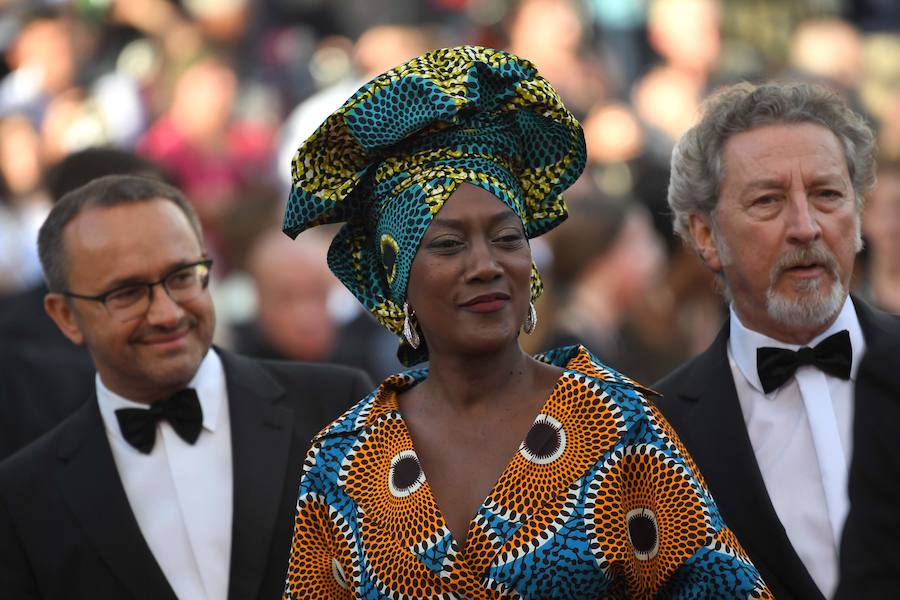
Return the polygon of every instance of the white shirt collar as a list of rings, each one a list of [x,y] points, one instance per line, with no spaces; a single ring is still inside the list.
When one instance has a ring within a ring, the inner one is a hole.
[[[779,341],[745,327],[736,313],[732,304],[730,311],[729,347],[735,362],[743,375],[757,392],[763,393],[756,366],[756,352],[759,347],[773,347],[797,350],[802,345],[790,344]],[[825,330],[806,344],[811,347],[833,334],[845,330],[849,331],[852,350],[851,381],[855,381],[861,357],[865,349],[865,342],[856,312],[849,294],[841,310],[833,323]],[[776,389],[769,394],[776,394]]]
[[[220,359],[215,351],[210,349],[206,354],[194,376],[187,386],[196,390],[203,414],[203,428],[210,432],[214,432],[220,420],[220,411],[223,407],[223,399],[227,397],[227,390],[224,369]],[[98,373],[95,377],[96,393],[99,407],[106,429],[116,437],[124,441],[115,415],[115,411],[122,408],[135,408],[146,409],[148,405],[130,400],[115,393],[105,386]]]

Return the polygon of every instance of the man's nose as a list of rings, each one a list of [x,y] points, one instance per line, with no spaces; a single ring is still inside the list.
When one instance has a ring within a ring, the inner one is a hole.
[[[153,325],[170,325],[175,323],[183,317],[184,313],[184,309],[174,300],[170,296],[162,284],[156,284],[151,287],[149,294],[149,305],[146,320]]]
[[[818,220],[819,214],[805,192],[797,192],[791,196],[788,208],[788,238],[800,244],[808,244],[818,239],[821,234],[821,228]]]

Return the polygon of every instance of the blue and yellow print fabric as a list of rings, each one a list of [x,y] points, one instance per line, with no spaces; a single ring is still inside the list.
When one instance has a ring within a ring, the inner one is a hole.
[[[293,183],[282,228],[291,236],[323,223],[345,223],[329,250],[329,266],[339,279],[384,326],[401,336],[409,269],[425,230],[450,195],[464,181],[491,192],[519,215],[529,239],[548,231],[566,219],[566,209],[560,194],[583,172],[586,148],[580,124],[565,108],[555,90],[528,61],[502,51],[466,45],[429,52],[383,74],[363,86],[300,147],[292,162]],[[428,350],[403,347],[399,356],[408,366],[426,359]],[[534,299],[542,292],[537,270],[533,270],[531,294]]]
[[[423,472],[397,402],[397,394],[427,377],[425,369],[394,376],[317,436],[307,456],[299,492],[285,598],[500,599],[650,598],[707,599],[772,598],[759,574],[723,520],[693,462],[670,427],[633,381],[605,367],[583,347],[566,347],[537,358],[565,369],[523,441],[470,524],[462,550],[448,529]]]

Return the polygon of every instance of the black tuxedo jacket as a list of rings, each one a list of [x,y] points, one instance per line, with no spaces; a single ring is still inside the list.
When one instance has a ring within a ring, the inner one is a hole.
[[[823,599],[822,595],[792,546],[770,500],[749,439],[727,356],[728,321],[709,348],[652,387],[663,396],[654,400],[678,434],[697,464],[711,491],[725,521],[734,532],[777,599]],[[889,340],[900,340],[900,318],[875,310],[854,296],[853,300],[867,346],[879,345]],[[869,372],[859,369],[854,409],[856,416],[883,401],[884,391],[868,384]],[[862,507],[851,504],[849,521]]]
[[[0,596],[7,598],[172,599],[176,597],[140,532],[117,471],[96,400],[87,402],[55,429],[0,464]],[[281,598],[289,555],[296,498],[305,452],[316,432],[373,388],[365,374],[345,367],[253,360],[219,350],[226,376],[231,424],[234,491],[229,599]]]
[[[94,389],[95,371],[89,355],[84,349],[66,340],[66,345],[58,344],[22,343],[8,342],[0,336],[0,415],[0,460],[4,459],[55,427],[91,397]]]
[[[849,475],[849,493],[851,509],[843,532],[840,559],[840,578],[835,600],[854,600],[860,598],[895,598],[900,588],[900,463],[900,339],[894,337],[869,346],[861,364],[856,384],[856,397],[866,399],[865,410],[856,411],[853,427],[854,446]]]

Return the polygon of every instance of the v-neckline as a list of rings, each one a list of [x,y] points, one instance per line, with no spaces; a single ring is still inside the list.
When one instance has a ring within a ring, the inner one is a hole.
[[[544,414],[546,409],[557,396],[559,388],[570,373],[568,362],[579,353],[575,351],[561,366],[548,361],[541,361],[562,369],[553,386],[551,391],[534,416],[524,438],[517,445],[475,512],[467,522],[464,548],[461,552],[459,542],[448,526],[444,513],[431,487],[429,478],[419,459],[408,424],[400,408],[399,401],[399,392],[408,390],[422,382],[425,377],[420,378],[415,375],[424,374],[424,370],[414,373],[403,382],[407,384],[391,388],[388,396],[383,398],[387,409],[396,413],[402,426],[404,440],[415,455],[423,475],[422,491],[427,493],[427,499],[432,504],[439,529],[446,531],[446,537],[449,541],[449,555],[454,557],[454,563],[464,562],[468,565],[467,554],[471,547],[470,540],[478,525],[479,516],[483,516],[500,483],[504,480],[512,467],[516,454],[521,452],[528,435]],[[520,515],[522,519],[528,515]]]

